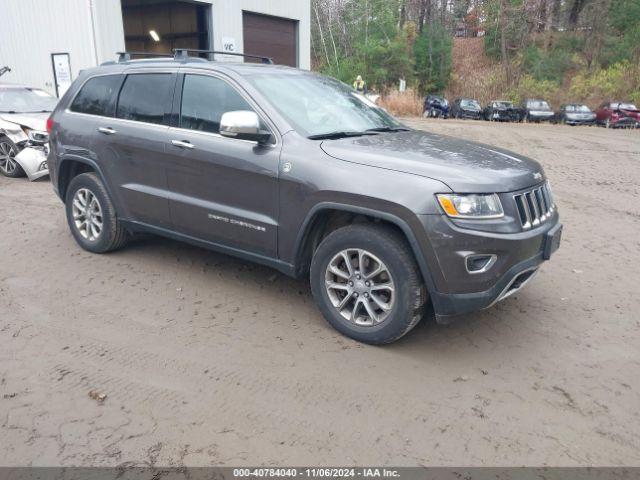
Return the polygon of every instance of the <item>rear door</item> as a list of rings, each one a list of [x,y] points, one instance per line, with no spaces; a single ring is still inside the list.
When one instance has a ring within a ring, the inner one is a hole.
[[[167,142],[172,103],[177,74],[170,71],[129,71],[126,75],[118,96],[114,117],[102,119],[97,126],[96,154],[100,156],[100,163],[108,173],[112,184],[120,201],[121,208],[119,213],[123,218],[162,228],[172,228],[169,210],[166,171],[172,156],[165,151]]]
[[[247,94],[225,77],[206,73],[186,72],[179,76],[174,109],[179,113],[177,124],[169,130],[168,152],[172,153],[172,159],[167,168],[171,216],[176,230],[183,234],[211,242],[253,252],[270,257],[276,257],[278,206],[278,171],[280,144],[274,128]],[[225,111],[253,110],[262,118],[264,127],[273,133],[273,144],[261,145],[254,142],[224,137],[219,134],[220,118]]]

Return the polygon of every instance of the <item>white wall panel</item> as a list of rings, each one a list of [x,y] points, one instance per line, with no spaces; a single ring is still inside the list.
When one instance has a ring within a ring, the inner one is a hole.
[[[69,52],[73,78],[75,78],[80,70],[93,66],[106,59],[112,59],[114,51],[123,48],[124,43],[119,0],[0,0],[0,10],[4,24],[0,30],[0,66],[7,65],[13,70],[0,78],[0,82],[23,83],[45,89],[51,93],[55,93],[51,54]],[[96,26],[101,22],[95,33],[95,44],[92,23],[92,8],[93,10],[93,21]]]
[[[69,52],[73,78],[81,70],[115,58],[115,51],[124,50],[124,33],[120,0],[0,0],[2,23],[0,30],[0,66],[8,65],[13,71],[0,78],[0,82],[23,83],[55,92],[51,53]],[[222,37],[231,37],[235,39],[237,51],[242,52],[243,44],[242,10],[298,20],[298,60],[300,68],[310,69],[310,0],[202,0],[201,3],[212,4],[212,33],[215,49],[222,49]]]

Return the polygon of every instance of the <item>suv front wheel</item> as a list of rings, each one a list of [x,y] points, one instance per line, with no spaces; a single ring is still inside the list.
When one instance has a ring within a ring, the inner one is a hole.
[[[362,342],[372,344],[384,344],[393,342],[408,333],[421,319],[426,298],[426,292],[419,272],[408,245],[401,235],[389,227],[362,224],[346,226],[331,233],[322,241],[315,253],[311,264],[310,281],[313,294],[323,315],[332,326],[345,335]]]
[[[102,181],[93,173],[83,173],[73,178],[67,190],[65,204],[68,224],[75,239],[82,248],[93,253],[103,253],[120,248],[125,244],[129,236],[126,230],[117,219],[116,212]]]

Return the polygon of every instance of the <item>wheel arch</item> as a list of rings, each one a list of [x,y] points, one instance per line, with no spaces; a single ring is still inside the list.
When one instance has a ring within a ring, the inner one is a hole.
[[[57,169],[57,184],[58,194],[64,203],[67,189],[72,179],[80,174],[92,172],[98,176],[111,196],[111,192],[102,172],[99,166],[92,160],[83,157],[71,155],[65,155],[61,159]]]
[[[435,285],[425,257],[413,230],[405,220],[395,214],[370,208],[331,202],[323,202],[314,206],[308,213],[303,222],[295,244],[294,253],[295,276],[302,277],[308,270],[313,253],[322,239],[329,233],[337,228],[348,224],[371,221],[377,221],[394,227],[406,240],[417,263],[426,286],[429,292],[435,291]],[[338,227],[327,229],[327,222],[335,221]],[[340,217],[350,218],[350,221],[340,225]]]

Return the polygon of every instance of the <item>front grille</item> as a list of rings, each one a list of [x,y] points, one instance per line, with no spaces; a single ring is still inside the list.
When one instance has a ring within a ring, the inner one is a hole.
[[[523,229],[529,229],[538,226],[552,216],[555,206],[552,195],[546,183],[541,186],[535,188],[529,191],[514,195],[514,199]]]

